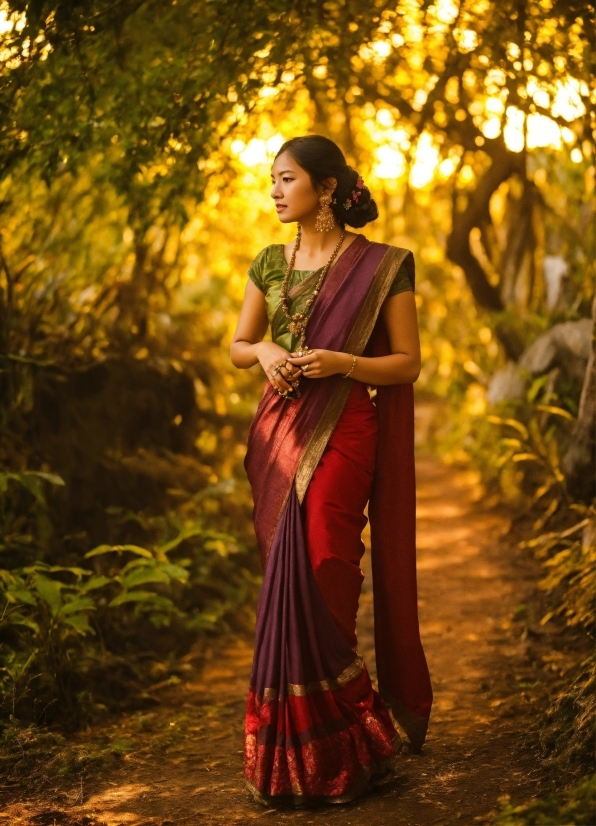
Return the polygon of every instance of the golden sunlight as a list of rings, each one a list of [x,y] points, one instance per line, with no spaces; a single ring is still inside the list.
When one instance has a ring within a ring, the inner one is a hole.
[[[376,178],[388,180],[402,177],[405,173],[407,168],[405,158],[402,152],[388,144],[386,144],[376,148],[374,152],[377,162],[373,168],[373,174]]]
[[[433,179],[435,172],[439,162],[439,149],[434,143],[432,136],[427,132],[423,132],[418,141],[414,153],[414,162],[411,168],[409,180],[412,187],[416,189],[420,189],[430,184]]]

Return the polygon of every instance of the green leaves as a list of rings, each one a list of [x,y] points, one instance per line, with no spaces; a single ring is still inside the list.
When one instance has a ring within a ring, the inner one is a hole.
[[[134,544],[116,545],[101,545],[84,554],[86,558],[103,556],[115,552],[120,556],[125,552],[132,553],[136,558],[125,564],[118,573],[112,577],[96,577],[86,589],[89,590],[110,583],[119,585],[123,590],[109,601],[108,606],[112,608],[133,603],[145,612],[176,613],[174,603],[167,597],[139,587],[144,585],[153,584],[169,587],[173,581],[186,582],[189,577],[188,571],[182,566],[171,563],[164,552],[177,547],[184,538],[196,536],[200,531],[186,531],[186,536],[165,544],[153,551]]]
[[[116,577],[124,589],[130,589],[142,584],[155,583],[169,584],[170,579],[166,572],[159,567],[151,565],[146,567],[134,569],[124,576]]]
[[[145,558],[152,559],[153,557],[152,553],[148,550],[140,546],[128,544],[126,545],[108,545],[104,544],[99,546],[98,546],[85,554],[85,558],[89,558],[113,552],[121,553],[125,551],[129,551],[137,555]]]
[[[488,422],[510,427],[518,431],[526,441],[529,437],[529,433],[525,425],[521,422],[512,418],[504,418],[493,415],[488,415],[486,418]]]
[[[63,618],[63,624],[73,629],[81,636],[94,635],[95,633],[94,629],[90,626],[85,616],[81,614],[74,615],[65,615]]]
[[[147,602],[152,603],[156,598],[156,594],[152,592],[140,589],[137,590],[120,594],[110,601],[109,605],[112,607],[125,604],[125,603],[138,602]],[[168,599],[168,605],[172,605],[171,601]]]
[[[42,481],[58,486],[64,486],[64,481],[59,475],[38,471],[25,471],[23,472],[0,472],[0,492],[6,492],[10,481],[18,483],[32,494],[39,503],[45,503],[45,499],[41,482]]]
[[[58,615],[62,606],[62,597],[61,593],[62,583],[56,581],[48,578],[42,575],[37,575],[34,579],[34,587],[36,591],[41,598],[49,607],[53,617]]]
[[[575,417],[568,411],[560,407],[544,404],[537,404],[535,409],[557,416],[561,417],[571,422],[575,422]]]
[[[232,493],[232,486],[210,486],[187,498],[178,511],[164,515],[134,514],[122,510],[109,514],[121,535],[137,541],[96,545],[82,555],[81,564],[53,564],[51,549],[44,547],[48,561],[40,559],[14,569],[0,569],[0,627],[4,644],[0,649],[0,698],[9,697],[3,708],[9,709],[13,701],[19,709],[19,698],[34,697],[44,709],[53,698],[59,698],[61,713],[69,713],[79,700],[71,695],[71,686],[84,684],[86,668],[94,674],[99,658],[120,656],[116,645],[128,644],[142,628],[144,640],[148,622],[157,630],[168,628],[174,617],[184,639],[205,632],[214,633],[225,627],[227,613],[245,600],[254,582],[249,573],[227,558],[243,550],[242,544],[233,533],[204,526],[220,523],[221,498]],[[19,524],[10,541],[29,530],[32,543],[37,542],[34,522],[30,525]],[[45,506],[33,498],[33,514],[46,513]],[[132,663],[135,672],[141,674],[148,659]],[[19,482],[7,481],[18,492]],[[38,478],[39,484],[45,486],[49,480]],[[61,557],[71,561],[71,551]],[[95,639],[101,633],[101,646]]]
[[[96,609],[95,601],[89,597],[76,597],[71,599],[63,604],[60,610],[60,614],[63,616],[67,616],[76,613]]]
[[[530,497],[531,504],[535,504],[542,500],[542,512],[534,523],[534,530],[540,531],[568,497],[565,485],[565,479],[561,469],[556,427],[565,427],[576,420],[569,411],[559,406],[538,400],[539,391],[544,393],[548,401],[549,395],[544,382],[538,381],[529,389],[525,406],[520,409],[520,418],[487,415],[485,420],[502,428],[505,434],[499,439],[500,454],[494,459],[494,465],[503,475],[508,466],[520,466],[525,469],[521,472],[517,485],[523,484],[525,470],[526,466],[536,466],[533,479],[538,478],[538,483],[534,482],[534,489]],[[515,431],[515,436],[510,436],[511,430]]]

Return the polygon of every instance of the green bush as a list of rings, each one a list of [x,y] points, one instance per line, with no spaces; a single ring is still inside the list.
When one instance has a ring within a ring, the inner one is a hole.
[[[128,702],[134,690],[176,670],[176,657],[204,634],[225,630],[227,617],[250,597],[257,581],[255,574],[237,562],[248,550],[235,536],[209,527],[208,503],[215,505],[233,489],[222,485],[203,490],[176,512],[150,516],[112,509],[112,515],[124,535],[134,525],[134,533],[147,540],[146,544],[101,545],[85,553],[86,566],[51,564],[40,559],[17,567],[0,569],[0,719],[40,722],[58,719],[73,727],[109,707]],[[46,507],[40,480],[58,485],[62,481],[50,474],[28,472],[2,474],[6,491],[12,485],[24,487],[33,494],[29,516]],[[14,523],[10,503],[4,502],[5,523]],[[12,559],[22,536],[9,536]],[[35,537],[29,534],[26,545],[35,544]]]

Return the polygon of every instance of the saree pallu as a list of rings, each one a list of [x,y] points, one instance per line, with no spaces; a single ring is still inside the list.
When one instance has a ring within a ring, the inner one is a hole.
[[[432,701],[432,688],[418,629],[415,552],[415,488],[413,446],[413,385],[379,386],[374,408],[364,385],[336,375],[323,379],[301,380],[302,397],[289,403],[267,384],[249,433],[245,467],[253,490],[255,528],[265,574],[257,610],[257,628],[245,728],[245,779],[253,795],[264,803],[283,799],[298,805],[314,800],[342,802],[352,799],[390,771],[400,745],[387,705],[417,751],[424,742]],[[389,354],[389,341],[378,312],[403,261],[414,279],[414,262],[410,251],[371,242],[359,235],[328,272],[309,321],[308,342],[311,347],[369,355]],[[356,648],[355,617],[360,586],[359,557],[361,552],[362,504],[369,495],[376,654],[379,694],[373,689],[363,661]],[[289,295],[309,286],[302,281]]]

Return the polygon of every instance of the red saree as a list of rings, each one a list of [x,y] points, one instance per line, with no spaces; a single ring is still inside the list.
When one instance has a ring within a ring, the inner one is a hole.
[[[415,548],[415,485],[413,447],[413,385],[379,386],[374,407],[363,384],[336,376],[301,382],[302,397],[287,402],[268,384],[249,431],[245,468],[253,490],[255,528],[265,573],[258,606],[255,650],[245,725],[245,779],[253,795],[262,802],[281,800],[299,804],[315,800],[344,803],[387,775],[401,744],[387,709],[388,705],[417,751],[424,742],[432,701],[432,688],[418,630]],[[310,347],[377,356],[390,353],[388,338],[378,312],[403,261],[414,278],[413,255],[407,250],[370,242],[360,235],[339,258],[325,279],[310,319],[307,336]],[[365,666],[356,649],[355,620],[360,584],[361,531],[367,519],[361,513],[369,495],[377,671],[380,695],[373,689]]]

